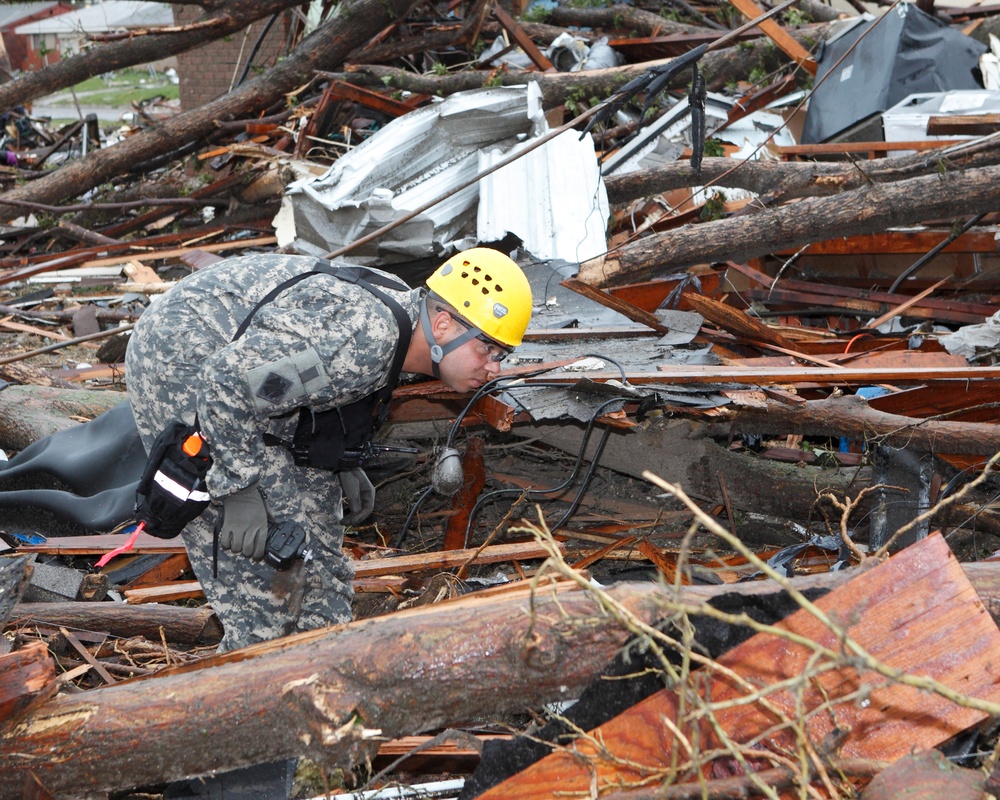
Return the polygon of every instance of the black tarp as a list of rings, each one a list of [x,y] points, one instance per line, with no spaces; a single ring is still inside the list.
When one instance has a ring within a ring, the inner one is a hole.
[[[978,68],[979,57],[987,50],[986,46],[907,3],[901,3],[878,18],[861,22],[842,35],[826,43],[819,58],[815,89],[810,97],[801,143],[824,142],[887,110],[912,94],[983,88]]]

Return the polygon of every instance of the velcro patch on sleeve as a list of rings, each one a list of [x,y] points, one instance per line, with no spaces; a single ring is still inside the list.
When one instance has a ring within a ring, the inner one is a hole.
[[[257,411],[266,415],[293,408],[303,402],[306,395],[296,366],[291,358],[284,357],[276,361],[249,370],[246,376],[253,404]]]
[[[319,394],[329,385],[329,380],[319,355],[314,348],[310,347],[290,357],[302,384],[306,396],[311,396]]]

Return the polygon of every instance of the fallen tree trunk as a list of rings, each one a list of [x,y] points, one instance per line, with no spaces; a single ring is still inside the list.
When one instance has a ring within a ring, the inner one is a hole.
[[[856,498],[861,489],[870,484],[870,468],[866,466],[836,469],[812,465],[794,467],[775,461],[759,459],[744,452],[732,451],[725,444],[728,435],[721,435],[722,444],[715,439],[717,428],[699,421],[671,418],[654,421],[642,430],[611,433],[600,456],[600,465],[640,480],[647,469],[673,484],[680,485],[690,495],[711,504],[727,502],[734,508],[782,518],[807,519],[812,515],[819,495],[827,491],[841,497]],[[527,428],[514,427],[514,434],[537,439],[573,455],[579,452],[582,432],[573,425],[536,423]],[[859,507],[864,512],[870,501],[862,497]],[[590,452],[597,446],[591,442]]]
[[[623,204],[636,199],[673,190],[716,184],[729,188],[745,189],[765,196],[760,201],[768,205],[803,197],[831,196],[876,183],[890,183],[924,175],[938,174],[943,164],[952,169],[969,169],[1000,164],[1000,153],[995,140],[977,140],[968,144],[917,153],[907,156],[856,162],[788,162],[765,160],[740,161],[728,158],[704,158],[699,176],[685,159],[621,175],[613,174],[603,178],[611,204]],[[726,139],[725,130],[717,138]]]
[[[351,766],[375,740],[415,733],[475,716],[517,711],[559,698],[573,697],[587,685],[627,638],[625,629],[583,592],[561,592],[558,604],[546,589],[531,602],[526,592],[506,598],[468,598],[459,602],[420,608],[334,629],[295,636],[205,660],[193,666],[80,694],[55,697],[0,731],[0,799],[20,798],[25,779],[32,774],[52,793],[120,790],[304,754],[330,766]],[[616,589],[619,600],[642,617],[653,618],[657,591],[645,585]]]
[[[1000,176],[1000,167],[992,166],[962,171],[952,171],[885,184],[870,185],[827,198],[810,198],[752,215],[684,226],[643,238],[612,250],[607,255],[582,263],[577,279],[596,287],[620,285],[700,263],[733,261],[742,262],[780,249],[793,248],[838,237],[874,233],[896,226],[913,225],[932,218],[952,218],[966,214],[976,214],[995,207],[995,185]]]
[[[440,96],[498,85],[524,85],[529,81],[535,81],[542,91],[544,107],[549,108],[563,105],[570,90],[585,97],[607,97],[651,66],[667,63],[672,59],[661,59],[638,64],[568,73],[537,73],[479,70],[467,70],[446,76],[421,75],[399,68],[367,64],[350,66],[348,71],[335,77],[354,84],[380,88],[386,86],[405,91]],[[722,91],[729,82],[743,79],[755,67],[771,72],[791,62],[763,35],[760,39],[706,53],[699,62],[699,67],[706,77],[709,90]],[[828,31],[828,25],[821,24],[789,32],[804,46],[812,45]],[[690,83],[690,70],[681,70],[664,89],[684,89]]]
[[[330,766],[354,764],[366,749],[381,741],[464,721],[471,717],[517,711],[576,695],[593,680],[629,636],[622,623],[598,605],[594,597],[562,583],[557,594],[549,587],[532,597],[525,591],[505,597],[470,597],[323,631],[303,634],[218,656],[191,665],[75,695],[61,695],[39,704],[0,730],[0,800],[16,800],[32,775],[51,793],[120,790],[304,754]],[[648,583],[619,585],[608,591],[622,607],[646,622],[653,622],[674,590]],[[682,587],[683,600],[693,602],[721,593],[761,594],[775,591],[773,583],[758,582],[718,587]],[[997,564],[972,564],[966,572],[982,596],[995,599],[1000,578]],[[796,579],[798,588],[835,586],[857,573],[848,571]]]
[[[172,32],[129,37],[122,41],[111,42],[89,47],[78,54],[67,56],[44,68],[24,73],[17,78],[0,86],[0,108],[10,108],[73,86],[91,77],[112,71],[151,62],[192,49],[198,46],[233,34],[245,28],[251,23],[280,11],[300,5],[300,0],[231,0],[224,8],[198,21],[198,25],[186,30],[177,28]]]
[[[931,419],[918,419],[884,412],[871,408],[865,399],[856,395],[847,395],[837,398],[809,401],[791,405],[768,399],[762,407],[728,406],[724,412],[735,430],[741,433],[770,435],[805,434],[826,437],[846,437],[871,444],[874,440],[893,447],[901,447],[929,453],[965,454],[990,456],[1000,451],[1000,426],[989,423],[940,421]]]
[[[155,642],[161,641],[161,628],[164,639],[170,643],[205,645],[218,643],[223,636],[222,626],[213,610],[208,607],[193,608],[155,603],[136,605],[108,602],[91,603],[81,602],[57,602],[23,603],[14,606],[6,623],[7,628],[37,625],[55,627],[64,626],[74,630],[102,631],[116,637],[126,638],[140,636]]]
[[[51,434],[80,424],[80,419],[92,419],[124,401],[124,394],[120,392],[61,388],[32,385],[28,386],[9,386],[0,393],[0,450],[19,450]]]
[[[18,206],[4,205],[4,200],[44,203],[64,202],[108,181],[150,158],[174,151],[186,143],[197,141],[215,130],[219,121],[245,116],[267,108],[279,101],[289,92],[312,80],[315,70],[336,67],[359,42],[372,36],[408,11],[414,0],[358,0],[335,20],[324,25],[304,40],[284,61],[230,93],[205,105],[163,121],[110,147],[96,151],[24,186],[0,195],[0,217],[9,221],[24,212]]]
[[[675,21],[650,11],[625,5],[617,5],[600,8],[579,8],[566,5],[556,5],[546,17],[546,23],[566,28],[593,28],[620,31],[625,35],[632,34],[644,37],[680,35],[719,35],[720,28],[724,34],[729,31],[713,20],[711,26],[714,31],[707,26],[687,24]]]

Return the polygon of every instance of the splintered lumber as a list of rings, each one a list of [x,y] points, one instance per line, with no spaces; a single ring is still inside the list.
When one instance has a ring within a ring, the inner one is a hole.
[[[552,798],[556,794],[592,796],[628,785],[663,781],[673,762],[687,764],[693,753],[677,751],[678,730],[704,753],[728,751],[719,731],[735,744],[753,744],[759,760],[766,765],[766,752],[786,757],[800,748],[798,723],[802,723],[808,741],[821,753],[836,738],[838,757],[894,761],[916,750],[930,749],[989,716],[982,710],[962,705],[928,689],[930,678],[957,694],[997,703],[1000,699],[1000,665],[994,657],[1000,644],[1000,633],[943,538],[938,533],[905,549],[881,565],[861,572],[814,603],[834,623],[834,628],[803,607],[774,626],[799,638],[761,632],[701,669],[709,672],[694,690],[712,710],[712,720],[691,712],[692,700],[664,688],[581,738],[478,796],[479,800]],[[681,775],[682,781],[713,777],[710,759]],[[816,642],[828,652],[818,660],[824,666],[845,655],[833,669],[817,669],[816,651],[802,642]],[[885,676],[920,675],[912,685]],[[837,627],[859,647],[843,643]]]
[[[790,351],[796,351],[795,343],[785,337],[779,332],[756,319],[733,307],[711,298],[692,293],[685,297],[689,305],[707,320],[717,325],[722,329],[757,342],[763,342]]]
[[[161,641],[161,636],[171,643],[203,645],[218,643],[222,637],[222,626],[213,610],[208,607],[192,608],[152,603],[136,606],[113,602],[90,603],[74,602],[53,602],[49,603],[21,603],[15,606],[6,623],[7,627],[65,627],[75,630],[100,631],[116,637],[127,638],[142,636],[152,641]]]
[[[0,656],[0,722],[22,712],[31,702],[40,698],[54,695],[57,690],[55,662],[49,655],[46,643],[39,641],[30,643],[17,651]]]
[[[772,19],[765,19],[760,22],[760,29],[794,62],[805,68],[814,78],[817,71],[817,64],[811,54],[778,23]],[[732,0],[734,6],[749,19],[755,19],[766,13],[752,0]]]
[[[738,432],[757,434],[804,434],[820,436],[844,436],[860,441],[876,439],[890,446],[911,448],[920,452],[989,455],[1000,452],[1000,425],[983,422],[958,422],[916,418],[883,412],[871,407],[865,399],[854,394],[820,400],[813,400],[791,405],[766,398],[761,405],[729,406],[724,412]]]
[[[514,560],[530,560],[548,557],[548,551],[540,545],[531,542],[493,545],[487,547],[359,560],[354,563],[355,577],[365,578],[426,570],[450,569],[465,565],[495,563]],[[123,534],[97,534],[92,535],[51,538],[41,544],[20,546],[18,551],[26,553],[57,553],[61,555],[99,555],[120,546],[125,538]],[[145,533],[140,533],[130,553],[185,553],[184,546],[180,539],[164,540]]]

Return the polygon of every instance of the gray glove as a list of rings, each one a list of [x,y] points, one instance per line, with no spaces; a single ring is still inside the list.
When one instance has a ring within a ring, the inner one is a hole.
[[[347,506],[348,513],[344,514],[342,521],[344,525],[356,525],[365,520],[374,511],[375,489],[362,468],[356,468],[351,470],[338,472],[338,476],[341,484],[343,498]]]
[[[256,484],[223,498],[223,515],[220,527],[219,542],[221,547],[234,553],[243,555],[256,560],[264,559],[268,529],[267,513],[263,498]]]

